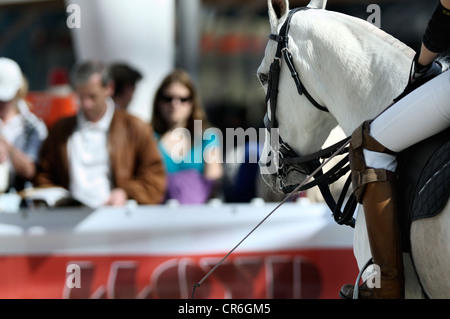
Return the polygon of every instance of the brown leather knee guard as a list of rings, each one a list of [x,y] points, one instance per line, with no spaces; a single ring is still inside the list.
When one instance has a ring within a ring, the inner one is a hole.
[[[356,129],[352,134],[349,149],[349,159],[352,177],[353,192],[355,195],[358,202],[362,204],[362,200],[364,193],[366,184],[368,183],[380,181],[395,181],[396,179],[395,173],[382,169],[371,168],[366,166],[365,159],[363,151],[364,149],[372,151],[394,155],[395,153],[384,146],[374,139],[370,134],[370,125],[371,121],[366,121]]]

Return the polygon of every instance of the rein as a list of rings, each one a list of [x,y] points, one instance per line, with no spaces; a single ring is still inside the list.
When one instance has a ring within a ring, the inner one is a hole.
[[[343,213],[340,210],[351,182],[351,175],[347,180],[337,203],[333,199],[329,186],[349,171],[348,160],[348,155],[331,169],[324,174],[322,168],[334,157],[348,152],[347,146],[350,142],[350,136],[329,147],[307,156],[298,156],[279,136],[280,148],[278,152],[280,166],[275,174],[280,179],[291,171],[296,170],[306,175],[306,179],[298,185],[282,186],[283,192],[288,195],[267,215],[236,245],[232,249],[198,282],[194,284],[192,294],[193,299],[197,289],[254,231],[297,192],[314,186],[318,186],[328,206],[332,210],[335,221],[339,224],[354,227],[355,223],[353,212],[357,203],[353,194],[348,200]],[[279,79],[282,55],[283,55],[300,95],[304,94],[315,107],[322,111],[328,112],[328,109],[315,101],[303,85],[293,63],[293,58],[288,49],[288,34],[290,22],[294,13],[310,8],[302,7],[290,11],[288,16],[280,31],[280,35],[271,34],[268,38],[279,43],[274,60],[270,66],[266,99],[266,104],[270,99],[271,113],[271,120],[266,112],[264,119],[266,130],[277,129],[278,125],[275,114],[277,103]],[[308,181],[314,177],[314,181]],[[323,159],[322,164],[319,159]]]
[[[286,202],[297,192],[313,177],[333,158],[341,153],[349,142],[349,139],[338,148],[338,150],[334,153],[326,160],[315,169],[311,174],[307,176],[305,180],[294,188],[278,205],[257,224],[251,231],[220,260],[201,280],[194,284],[192,294],[192,300],[195,294],[196,288],[201,286],[206,279],[231,255],[255,230],[260,226],[278,209]]]
[[[270,100],[270,120],[267,112],[264,118],[264,124],[269,133],[278,128],[278,122],[276,118],[276,111],[278,99],[278,90],[282,59],[284,58],[286,64],[296,85],[297,91],[300,96],[304,94],[312,105],[321,111],[329,112],[328,108],[319,104],[309,93],[303,84],[295,67],[292,55],[288,48],[290,23],[295,12],[311,9],[307,7],[300,7],[290,11],[278,34],[270,34],[269,39],[278,42],[276,53],[273,61],[270,66],[268,77],[268,82],[267,93],[265,99],[266,103]],[[332,195],[329,186],[347,173],[350,169],[348,163],[348,156],[347,156],[327,172],[323,173],[322,169],[318,170],[314,181],[303,185],[299,190],[302,191],[313,187],[317,185],[325,201],[333,213],[333,217],[338,224],[354,227],[355,221],[353,215],[357,203],[352,193],[342,212],[341,209],[351,182],[350,175],[348,178],[341,193],[337,204]],[[320,166],[320,159],[324,159],[328,158],[338,149],[343,145],[348,143],[350,136],[327,148],[306,156],[300,156],[285,142],[279,136],[279,148],[277,152],[279,166],[277,172],[273,174],[280,182],[281,189],[286,194],[297,188],[298,185],[286,186],[284,180],[289,173],[296,171],[304,175],[308,175]],[[348,152],[348,148],[342,148],[339,155]]]

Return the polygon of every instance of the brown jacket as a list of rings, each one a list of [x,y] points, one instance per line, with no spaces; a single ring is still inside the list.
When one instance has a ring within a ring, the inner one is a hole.
[[[125,111],[116,109],[109,128],[108,145],[111,167],[113,187],[125,189],[129,199],[134,199],[140,204],[157,204],[163,201],[166,188],[166,179],[165,170],[151,127],[143,121]],[[69,189],[69,176],[67,148],[68,139],[76,127],[77,123],[76,116],[72,116],[59,121],[50,129],[48,137],[42,145],[39,157],[35,186],[59,186]]]

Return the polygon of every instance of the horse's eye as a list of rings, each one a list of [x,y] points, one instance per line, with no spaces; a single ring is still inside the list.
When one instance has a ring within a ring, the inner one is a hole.
[[[262,85],[266,85],[268,81],[268,75],[264,73],[259,73],[258,75],[259,81],[260,81]]]

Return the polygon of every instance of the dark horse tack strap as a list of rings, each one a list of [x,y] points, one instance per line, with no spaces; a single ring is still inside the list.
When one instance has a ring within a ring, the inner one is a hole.
[[[288,43],[289,39],[288,34],[292,17],[296,12],[311,9],[306,7],[300,7],[290,11],[286,20],[282,26],[278,35],[270,33],[269,38],[278,43],[276,53],[273,61],[270,66],[268,77],[268,84],[266,98],[266,104],[270,99],[271,117],[266,113],[264,120],[265,127],[269,130],[273,128],[278,128],[278,123],[276,117],[276,111],[278,96],[279,79],[281,68],[281,61],[283,57],[294,81],[299,95],[305,94],[310,103],[318,109],[325,112],[329,112],[327,108],[319,104],[309,93],[303,84],[295,67],[293,58],[288,49]],[[343,167],[348,160],[346,157],[337,167],[324,174],[321,170],[317,175],[316,180],[305,185],[304,189],[318,186],[337,223],[348,225],[354,227],[353,211],[357,202],[351,198],[342,212],[341,211],[345,195],[349,187],[350,179],[349,177],[337,203],[334,199],[328,186],[348,171],[348,167]],[[343,145],[349,140],[346,139],[326,149],[304,157],[298,156],[279,136],[281,158],[280,162],[283,166],[290,165],[294,167],[293,169],[309,174],[315,169],[320,166],[319,158],[324,158],[327,154]],[[290,187],[283,187],[283,191],[289,191]],[[280,171],[275,175],[280,176]]]
[[[307,7],[300,7],[290,11],[287,18],[278,35],[274,34],[269,35],[270,39],[278,43],[274,61],[270,66],[269,79],[269,85],[266,97],[266,102],[270,99],[271,103],[272,113],[271,120],[275,122],[275,111],[277,102],[278,90],[278,84],[280,72],[282,54],[286,64],[296,85],[298,94],[301,95],[305,94],[308,100],[317,108],[322,111],[328,112],[327,108],[319,104],[309,93],[303,84],[295,67],[292,55],[291,54],[288,49],[289,33],[291,19],[296,12],[311,9]],[[277,127],[275,124],[271,127]]]

